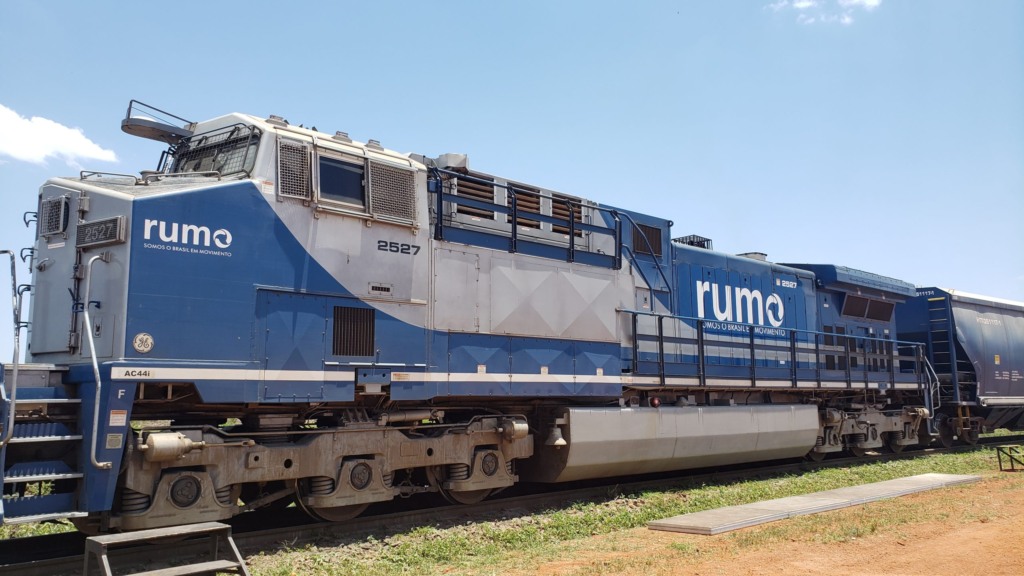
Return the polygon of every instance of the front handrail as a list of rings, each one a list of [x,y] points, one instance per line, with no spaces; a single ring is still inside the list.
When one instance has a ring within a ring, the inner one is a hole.
[[[17,395],[17,383],[19,372],[20,340],[20,330],[21,326],[20,313],[20,294],[17,287],[15,253],[10,250],[0,250],[0,254],[6,254],[10,257],[11,265],[11,278],[14,338],[14,352],[12,364],[12,377],[10,399],[6,398],[4,387],[0,385],[0,398],[8,402],[9,410],[3,434],[0,438],[0,448],[6,446],[13,436],[16,416],[15,404]]]
[[[928,358],[922,354],[922,358],[925,368],[924,372],[928,383],[928,392],[927,396],[929,402],[933,418],[942,404],[942,400],[940,390],[940,382],[937,374]],[[929,427],[931,427],[932,420],[929,420]]]
[[[92,465],[99,469],[109,469],[113,466],[111,462],[99,462],[97,458],[97,445],[99,422],[100,403],[102,387],[102,383],[95,348],[89,309],[92,303],[90,299],[93,265],[98,260],[102,260],[105,264],[110,262],[110,252],[105,252],[89,258],[86,269],[85,294],[83,312],[86,333],[89,344],[91,361],[95,380],[95,395],[94,399],[90,456]]]
[[[648,252],[651,256],[662,279],[665,283],[669,295],[670,311],[675,312],[674,300],[672,297],[672,285],[665,273],[661,265],[659,257],[655,255],[654,249],[646,235],[639,227],[633,218],[627,213],[619,212],[618,215],[625,217],[629,223],[633,230],[640,231]],[[630,253],[630,259],[635,268],[639,269],[638,260],[636,255],[634,246]],[[648,285],[651,289],[653,298],[654,287],[648,281]]]

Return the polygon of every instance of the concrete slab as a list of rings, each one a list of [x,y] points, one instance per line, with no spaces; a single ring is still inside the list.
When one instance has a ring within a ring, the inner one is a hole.
[[[704,511],[675,517],[660,521],[653,521],[648,523],[649,529],[712,535],[745,527],[787,518],[789,513],[772,510],[754,508],[750,505],[745,505]]]
[[[827,511],[905,495],[917,492],[980,481],[980,475],[955,475],[930,473],[916,476],[777,499],[755,503],[709,510],[648,522],[648,529],[708,535],[713,535],[737,529],[797,516]]]
[[[849,499],[837,498],[816,494],[796,496],[760,502],[753,506],[767,510],[775,510],[787,513],[787,517],[798,515],[822,512],[847,507],[850,503]]]

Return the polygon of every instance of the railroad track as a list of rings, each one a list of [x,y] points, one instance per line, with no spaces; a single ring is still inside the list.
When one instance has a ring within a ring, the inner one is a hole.
[[[766,477],[874,462],[916,458],[943,453],[967,451],[991,446],[1024,442],[1024,435],[981,438],[976,446],[934,447],[898,453],[870,453],[865,456],[831,458],[820,462],[800,461],[724,467],[713,471],[701,470],[632,478],[592,481],[564,486],[544,486],[546,491],[528,494],[524,491],[538,486],[517,486],[472,507],[439,503],[441,499],[420,498],[415,501],[398,501],[372,508],[367,515],[343,523],[331,524],[314,522],[295,507],[269,514],[250,512],[230,520],[236,544],[245,554],[329,539],[340,544],[362,540],[369,535],[380,537],[408,528],[425,525],[445,527],[477,521],[526,515],[576,502],[610,498],[622,493],[723,483],[755,477]],[[85,537],[77,532],[0,541],[0,573],[12,576],[47,576],[76,575],[80,573]],[[147,560],[146,549],[127,550],[115,556],[119,564],[141,563]],[[181,558],[203,554],[206,544],[184,543],[174,551]],[[275,528],[265,528],[271,522]]]

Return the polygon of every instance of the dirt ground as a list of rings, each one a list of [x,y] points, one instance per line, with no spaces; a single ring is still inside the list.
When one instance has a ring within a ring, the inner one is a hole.
[[[993,474],[977,484],[916,494],[878,503],[789,520],[762,525],[715,536],[703,536],[638,529],[592,538],[566,552],[562,559],[543,564],[537,573],[549,576],[571,576],[597,574],[728,576],[802,575],[823,576],[900,576],[919,575],[934,576],[1009,575],[1020,576],[1024,571],[1024,472]],[[854,536],[835,539],[836,528],[845,526]]]

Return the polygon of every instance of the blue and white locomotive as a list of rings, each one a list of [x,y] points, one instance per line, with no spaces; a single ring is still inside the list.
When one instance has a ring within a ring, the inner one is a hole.
[[[12,279],[19,325],[21,295],[30,291],[27,363],[5,365],[2,410],[3,523],[69,518],[83,531],[129,530],[227,518],[250,509],[295,502],[312,516],[332,522],[351,518],[373,503],[422,492],[440,492],[454,502],[474,503],[519,481],[555,482],[782,458],[905,447],[938,434],[930,417],[942,403],[941,381],[926,365],[926,345],[898,341],[894,310],[917,293],[905,282],[837,266],[771,264],[756,254],[733,256],[712,251],[710,240],[694,236],[671,239],[672,222],[472,170],[465,155],[416,156],[292,125],[282,119],[232,114],[201,123],[154,120],[164,112],[133,102],[122,125],[126,132],[169,144],[157,169],[136,176],[83,172],[79,177],[50,179],[40,190],[30,289]],[[957,412],[961,438],[982,420]]]

